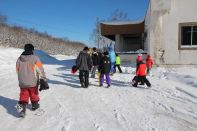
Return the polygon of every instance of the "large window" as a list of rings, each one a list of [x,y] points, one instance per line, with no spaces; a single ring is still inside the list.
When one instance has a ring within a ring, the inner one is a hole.
[[[179,49],[197,49],[197,23],[182,23],[180,24],[179,25]]]

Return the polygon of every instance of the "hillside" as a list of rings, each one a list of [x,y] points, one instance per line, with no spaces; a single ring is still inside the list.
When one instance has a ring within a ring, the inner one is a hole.
[[[138,88],[131,87],[131,80],[134,76],[135,68],[127,65],[122,65],[123,74],[117,73],[111,76],[112,82],[110,88],[106,88],[106,83],[103,88],[98,86],[98,78],[90,78],[90,84],[89,88],[81,88],[78,76],[78,71],[75,75],[70,73],[71,66],[73,65],[76,57],[60,55],[51,56],[42,51],[36,50],[36,54],[43,60],[45,70],[50,88],[51,89],[39,92],[41,109],[45,110],[43,115],[39,116],[31,110],[31,104],[28,105],[26,117],[21,119],[18,115],[14,107],[18,101],[19,97],[19,90],[17,77],[15,69],[15,63],[18,57],[22,53],[23,49],[7,48],[0,48],[0,77],[1,81],[0,92],[0,123],[1,131],[83,131],[197,131],[197,68],[190,67],[174,68],[163,68],[155,67],[152,71],[152,75],[147,77],[152,82],[152,87],[147,89],[142,86]]]
[[[46,33],[41,33],[33,29],[27,29],[20,27],[14,26],[10,26],[6,24],[0,23],[0,46],[7,47],[23,48],[25,44],[30,43],[32,43],[35,47],[37,49],[43,50],[48,53],[51,54],[60,54],[69,55],[78,54],[79,51],[83,48],[85,44],[78,42],[71,41],[58,38],[54,38]]]

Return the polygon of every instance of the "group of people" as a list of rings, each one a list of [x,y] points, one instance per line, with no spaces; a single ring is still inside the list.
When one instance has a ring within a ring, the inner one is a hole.
[[[104,81],[104,77],[105,77],[107,85],[107,88],[111,86],[111,82],[110,75],[113,75],[116,71],[116,66],[121,74],[122,72],[120,65],[121,61],[119,55],[113,51],[114,50],[110,47],[109,46],[108,50],[102,53],[97,50],[95,46],[93,49],[93,51],[91,55],[88,53],[89,49],[88,47],[85,47],[79,54],[76,60],[76,68],[79,69],[79,77],[81,85],[81,87],[86,88],[88,88],[89,84],[89,73],[91,70],[91,78],[95,78],[95,73],[98,68],[98,70],[99,86],[103,86]],[[138,87],[137,86],[140,81],[140,84],[144,85],[144,83],[149,87],[151,87],[151,83],[147,80],[146,75],[150,73],[150,69],[152,68],[153,62],[153,61],[150,55],[147,55],[146,62],[143,61],[143,57],[142,54],[138,54],[136,61],[136,75],[132,81],[134,87]]]
[[[20,88],[19,101],[16,107],[21,117],[24,117],[26,113],[26,108],[30,98],[32,106],[32,110],[35,111],[40,107],[39,103],[40,97],[39,99],[38,91],[49,89],[44,70],[43,65],[38,56],[34,55],[34,46],[31,44],[26,44],[24,47],[24,51],[17,60],[16,65],[16,69],[18,76],[19,86]],[[121,66],[120,68],[121,61],[119,55],[115,53],[110,46],[107,51],[103,52],[98,51],[96,47],[93,48],[92,56],[89,53],[89,47],[84,47],[83,51],[81,51],[77,57],[75,66],[78,71],[79,69],[79,76],[81,87],[86,88],[89,86],[89,73],[91,70],[91,77],[95,79],[95,73],[98,68],[99,86],[103,86],[104,82],[104,77],[106,78],[107,88],[111,87],[111,82],[110,75],[113,75],[116,71],[116,66],[121,74],[122,73]],[[147,86],[151,86],[150,82],[146,78],[146,67],[149,74],[151,67],[152,69],[153,61],[149,54],[145,63],[143,60],[142,55],[138,55],[136,60],[137,64],[136,69],[136,75],[133,81],[133,86],[136,88],[139,82],[142,84],[146,83]]]
[[[91,77],[94,78],[95,78],[95,73],[98,68],[99,76],[99,86],[103,86],[104,81],[104,77],[106,77],[107,88],[108,87],[110,87],[111,83],[110,74],[112,62],[108,56],[110,52],[106,51],[102,53],[98,51],[97,50],[95,46],[93,49],[92,56],[88,53],[89,49],[88,47],[84,47],[83,51],[80,52],[76,60],[76,67],[79,71],[79,77],[81,85],[81,87],[86,88],[89,86],[89,73],[91,70]]]
[[[119,55],[116,53],[114,51],[110,46],[107,51],[102,52],[98,51],[96,47],[93,47],[93,50],[90,56],[89,52],[88,54],[89,49],[88,47],[84,47],[83,51],[80,52],[76,60],[76,64],[75,66],[79,71],[79,77],[81,85],[81,87],[86,88],[89,86],[89,73],[91,70],[91,78],[95,78],[95,73],[98,68],[98,70],[99,86],[102,87],[104,83],[104,77],[106,78],[107,88],[110,87],[111,83],[110,75],[113,75],[116,71],[116,66],[121,74],[122,73],[121,66],[120,68],[121,61]]]

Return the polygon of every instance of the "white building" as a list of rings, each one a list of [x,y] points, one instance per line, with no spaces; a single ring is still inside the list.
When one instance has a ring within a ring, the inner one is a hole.
[[[145,19],[145,32],[146,36],[144,45],[146,50],[151,54],[155,61],[155,64],[162,65],[197,65],[197,0],[150,0],[147,12]]]
[[[173,65],[197,65],[197,0],[149,0],[149,3],[145,18],[141,23],[137,23],[131,24],[130,28],[126,28],[134,31],[118,31],[113,29],[117,29],[116,28],[120,30],[122,26],[118,25],[116,26],[112,24],[111,25],[103,23],[101,23],[101,34],[109,38],[109,39],[113,38],[116,42],[116,51],[127,51],[131,49],[130,47],[132,46],[134,50],[133,51],[140,49],[144,50],[152,56],[156,65],[166,65],[164,66]],[[138,41],[136,44],[136,37],[133,36],[138,36]],[[125,24],[123,24],[122,29],[124,28]],[[127,40],[129,36],[129,41]],[[139,46],[135,45],[139,44]],[[120,47],[124,47],[123,49]],[[140,30],[143,29],[143,31]]]

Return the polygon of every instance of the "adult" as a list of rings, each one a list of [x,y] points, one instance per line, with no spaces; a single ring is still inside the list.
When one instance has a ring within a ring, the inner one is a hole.
[[[96,69],[98,69],[99,61],[100,61],[98,51],[97,53],[97,48],[95,47],[93,47],[92,58],[93,65],[91,73],[91,78],[95,78]]]
[[[89,70],[91,70],[92,64],[93,66],[91,57],[88,53],[89,49],[88,47],[84,47],[83,51],[80,52],[76,60],[76,66],[78,70],[79,68],[79,77],[81,85],[81,87],[86,88],[88,88],[89,84]]]

